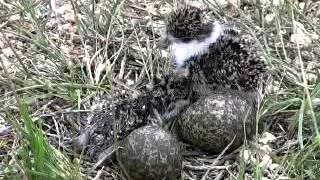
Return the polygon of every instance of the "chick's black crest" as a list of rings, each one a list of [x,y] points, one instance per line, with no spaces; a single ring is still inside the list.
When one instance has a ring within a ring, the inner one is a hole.
[[[196,7],[186,5],[174,11],[168,16],[166,34],[182,42],[188,42],[196,39],[198,40],[204,38],[210,34],[212,27],[211,29],[211,24],[207,24],[205,25],[203,21],[204,16],[202,10]]]

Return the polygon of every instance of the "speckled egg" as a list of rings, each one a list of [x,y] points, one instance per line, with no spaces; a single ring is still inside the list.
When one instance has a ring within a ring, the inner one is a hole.
[[[180,173],[182,165],[181,149],[176,137],[164,130],[157,126],[146,126],[135,130],[121,143],[121,147],[118,155],[118,159],[127,173],[131,179],[138,180],[160,180],[165,178],[170,179],[175,179]]]
[[[177,121],[177,131],[181,139],[195,147],[211,153],[219,153],[224,150],[231,141],[235,138],[229,150],[234,150],[243,144],[245,137],[248,139],[255,134],[256,117],[257,109],[256,96],[252,93],[245,93],[238,91],[228,90],[218,90],[202,97],[189,107],[186,110]]]

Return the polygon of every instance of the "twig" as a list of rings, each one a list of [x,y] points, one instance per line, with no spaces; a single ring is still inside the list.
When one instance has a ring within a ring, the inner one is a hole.
[[[96,176],[91,180],[99,180],[104,168],[104,165],[97,173]]]
[[[118,73],[118,77],[121,81],[122,79],[123,81],[125,68],[127,57],[126,59],[126,55],[122,58],[121,62],[119,74]]]
[[[203,171],[207,170],[205,171],[216,169],[220,170],[222,169],[226,169],[232,165],[224,166],[206,166],[208,165],[199,166],[185,165],[184,167],[191,170],[198,171]]]
[[[311,3],[310,0],[305,0],[305,4],[303,10],[303,14],[305,14],[307,10],[308,10]]]
[[[225,172],[225,170],[221,170],[223,171],[220,171],[218,175],[216,176],[214,180],[219,180],[223,179],[223,176]]]
[[[17,59],[21,65],[23,69],[28,77],[31,77],[31,75],[28,70],[26,66],[24,65],[23,61],[13,47],[11,43],[4,32],[3,32],[2,28],[0,28],[0,32],[9,46],[9,47],[14,54]],[[4,66],[4,64],[2,60],[1,60],[3,64],[2,63],[3,69],[6,69],[5,72],[8,76],[8,72],[7,70]],[[11,79],[9,80],[13,82]]]
[[[115,148],[113,144],[112,146],[111,146],[105,150],[100,154],[98,159],[100,160],[98,162],[94,164],[93,168],[92,168],[93,170],[100,166],[104,161],[112,156],[112,154],[120,147]]]
[[[53,121],[54,121],[54,125],[57,133],[58,141],[58,147],[61,147],[62,143],[61,145],[61,133],[60,132],[58,123],[55,117],[52,117]]]
[[[231,142],[227,145],[227,146],[219,155],[215,160],[210,167],[215,167],[215,166],[220,158],[221,158],[233,143],[236,137],[236,135],[235,135]],[[215,169],[217,168],[210,168],[208,169],[207,169],[206,173],[202,176],[201,180],[205,180],[208,175],[210,171],[210,170]],[[224,166],[227,167],[229,166]]]

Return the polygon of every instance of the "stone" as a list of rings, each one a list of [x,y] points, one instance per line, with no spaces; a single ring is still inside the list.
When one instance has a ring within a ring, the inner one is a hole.
[[[151,125],[142,127],[133,131],[121,144],[118,155],[118,159],[125,170],[125,171],[130,177],[130,179],[138,180],[142,180],[146,179],[151,180],[161,180],[165,178],[170,179],[175,179],[179,175],[181,171],[182,163],[181,151],[180,146],[176,138],[171,134],[157,126]]]
[[[245,138],[250,139],[255,134],[257,106],[256,93],[235,91],[227,89],[218,89],[207,95],[202,97],[190,106],[186,110],[177,121],[177,133],[182,140],[204,151],[211,153],[219,153],[232,142],[233,138],[235,138],[228,151],[233,150],[241,146]]]

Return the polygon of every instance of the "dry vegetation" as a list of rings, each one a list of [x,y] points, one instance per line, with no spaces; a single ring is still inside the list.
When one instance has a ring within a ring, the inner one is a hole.
[[[149,0],[118,0],[108,1],[72,0],[68,1],[56,0],[45,1],[37,0],[16,0],[12,1],[0,0],[0,163],[0,179],[125,179],[125,176],[116,165],[99,166],[84,154],[76,154],[72,146],[72,140],[78,135],[90,129],[93,115],[102,112],[115,101],[133,97],[144,92],[140,89],[145,86],[154,78],[158,78],[168,70],[169,64],[168,50],[160,50],[158,45],[164,28],[165,15],[172,10],[172,1],[166,0],[153,1]],[[320,121],[320,3],[316,1],[280,0],[253,0],[233,1],[203,0],[196,3],[209,9],[208,16],[217,19],[238,20],[258,39],[260,47],[273,74],[273,85],[269,95],[263,99],[258,117],[260,133],[256,135],[256,140],[247,143],[236,152],[218,155],[200,155],[190,154],[185,156],[184,169],[180,176],[184,179],[317,179],[320,175],[320,138],[318,125]]]

